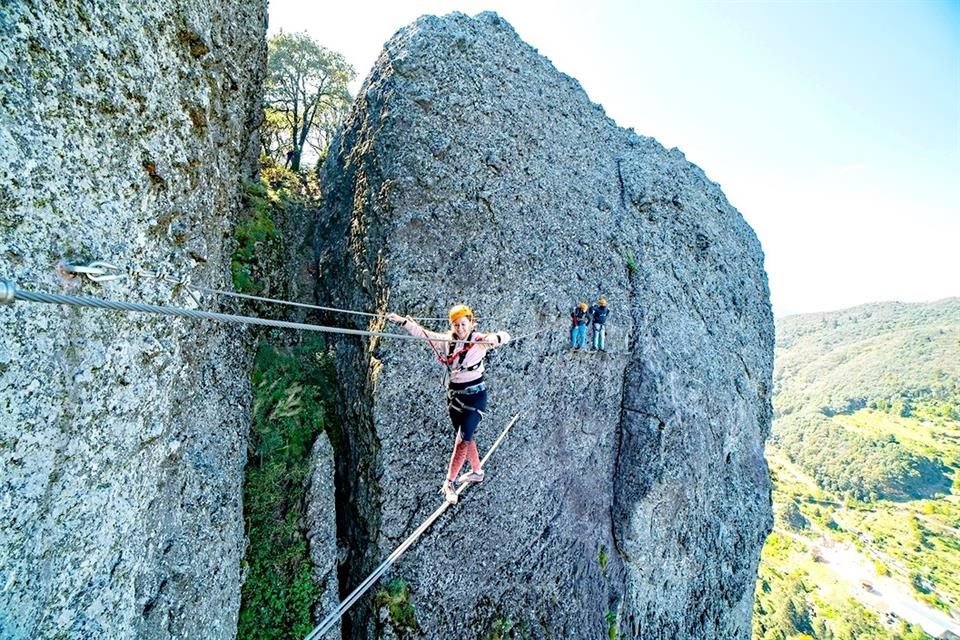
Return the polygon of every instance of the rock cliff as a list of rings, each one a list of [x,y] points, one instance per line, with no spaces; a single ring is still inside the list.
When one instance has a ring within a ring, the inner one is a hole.
[[[244,546],[241,489],[248,423],[249,346],[242,330],[217,323],[20,303],[0,309],[0,638],[234,638]],[[0,6],[0,276],[23,288],[186,306],[194,304],[188,296],[157,280],[125,280],[97,285],[57,269],[57,263],[101,260],[167,271],[208,287],[229,288],[229,240],[242,178],[255,172],[255,146],[265,54],[266,2],[124,0],[69,3],[17,0]]]
[[[762,251],[756,236],[717,186],[678,151],[615,125],[573,79],[559,72],[493,13],[421,18],[388,41],[324,167],[325,203],[320,243],[321,298],[331,306],[441,318],[451,304],[466,302],[481,315],[480,330],[505,329],[522,339],[501,349],[488,368],[492,404],[477,436],[482,454],[514,413],[522,416],[488,467],[488,480],[467,493],[389,573],[409,584],[418,626],[426,638],[483,637],[508,630],[530,638],[598,638],[616,626],[624,638],[749,638],[756,564],[771,521],[770,484],[762,447],[769,430],[773,329]],[[344,396],[342,437],[337,453],[339,538],[347,553],[340,589],[350,590],[440,504],[436,493],[453,443],[436,363],[426,345],[403,341],[342,339],[335,344]],[[592,302],[601,294],[611,302],[607,354],[571,353],[567,349],[568,310],[579,300]],[[374,615],[369,598],[344,623],[351,639],[396,634],[388,615]],[[359,328],[398,331],[374,318]]]

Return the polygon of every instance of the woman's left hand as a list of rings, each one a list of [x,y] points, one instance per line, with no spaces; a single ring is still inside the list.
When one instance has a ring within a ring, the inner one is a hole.
[[[490,333],[482,334],[478,336],[477,341],[490,346],[491,347],[497,347],[506,343],[509,339],[509,335],[504,332],[492,332]]]

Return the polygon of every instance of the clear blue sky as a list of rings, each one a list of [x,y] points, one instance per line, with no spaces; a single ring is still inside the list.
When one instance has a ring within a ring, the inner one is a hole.
[[[344,54],[357,70],[356,92],[389,36],[421,15],[495,10],[561,71],[578,79],[593,101],[601,104],[617,123],[680,150],[720,186],[758,234],[764,249],[776,315],[839,309],[875,300],[928,301],[960,294],[960,2],[640,2],[635,0],[475,1],[352,1],[332,3],[270,0],[270,31],[306,31],[322,45]]]

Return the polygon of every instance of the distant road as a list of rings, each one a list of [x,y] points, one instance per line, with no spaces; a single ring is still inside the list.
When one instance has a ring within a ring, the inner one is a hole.
[[[947,630],[960,635],[960,624],[945,613],[915,600],[909,590],[900,583],[889,577],[879,575],[870,560],[850,546],[834,543],[829,547],[826,543],[819,546],[821,556],[839,580],[847,584],[852,595],[872,609],[882,613],[891,612],[903,619],[922,628],[928,634],[938,637]]]

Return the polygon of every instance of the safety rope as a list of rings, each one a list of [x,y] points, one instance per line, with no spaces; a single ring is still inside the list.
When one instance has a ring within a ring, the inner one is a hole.
[[[245,316],[142,303],[110,300],[87,296],[78,296],[30,291],[17,288],[12,282],[0,279],[0,304],[11,304],[18,300],[50,304],[62,304],[74,306],[159,314],[236,323],[349,335],[380,337],[423,342],[426,341],[433,348],[431,340],[437,342],[461,342],[452,338],[428,338],[397,333],[376,332],[261,318],[254,316]],[[512,338],[505,346],[540,335],[554,328],[547,327],[539,331]]]
[[[18,300],[50,304],[55,304],[157,314],[253,325],[267,326],[348,335],[367,336],[416,341],[422,341],[426,338],[405,334],[376,332],[261,318],[254,316],[245,316],[133,302],[108,300],[89,296],[80,296],[29,291],[16,288],[12,282],[0,280],[0,303],[10,304]],[[453,341],[440,339],[437,341]]]
[[[155,279],[169,284],[210,294],[281,305],[373,318],[383,318],[387,315],[291,301],[211,288],[193,284],[189,276],[177,278],[169,275],[163,270],[151,270],[130,266],[125,269],[104,261],[95,261],[85,265],[61,263],[57,266],[66,272],[85,276],[93,282],[100,283],[118,280],[126,277]],[[412,320],[420,322],[435,322],[446,321],[447,318],[407,316]],[[512,342],[537,335],[551,329],[548,328],[538,332],[511,339]],[[478,317],[474,320],[492,321],[489,317]]]
[[[517,342],[534,337],[538,336],[549,331],[555,331],[555,326],[548,326],[538,331],[516,337],[511,337],[510,341],[507,343],[508,345]]]
[[[94,282],[100,283],[118,280],[126,277],[154,279],[190,290],[194,290],[209,294],[315,310],[374,318],[382,318],[386,315],[311,304],[247,294],[231,291],[211,288],[193,284],[189,276],[179,278],[169,275],[163,270],[154,271],[135,267],[122,268],[104,261],[95,261],[85,265],[78,265],[62,263],[58,266],[65,272],[83,275]],[[412,317],[411,319],[422,322],[444,321],[448,318]]]
[[[444,500],[440,507],[435,511],[383,562],[342,601],[335,610],[328,614],[326,618],[306,636],[304,640],[314,640],[321,637],[333,627],[350,607],[394,564],[452,504]],[[480,465],[482,469],[493,453],[499,446],[511,428],[520,417],[519,413],[514,416],[483,458]],[[473,483],[467,482],[460,485],[456,491],[458,497]]]
[[[149,278],[209,294],[289,306],[377,318],[384,315],[323,306],[265,297],[206,287],[192,283],[189,277],[176,278],[168,275],[163,270],[153,271],[134,267],[130,267],[125,270],[115,265],[101,261],[96,261],[86,265],[63,264],[59,266],[66,272],[84,275],[92,281],[100,283],[121,279],[126,277],[139,278]]]

